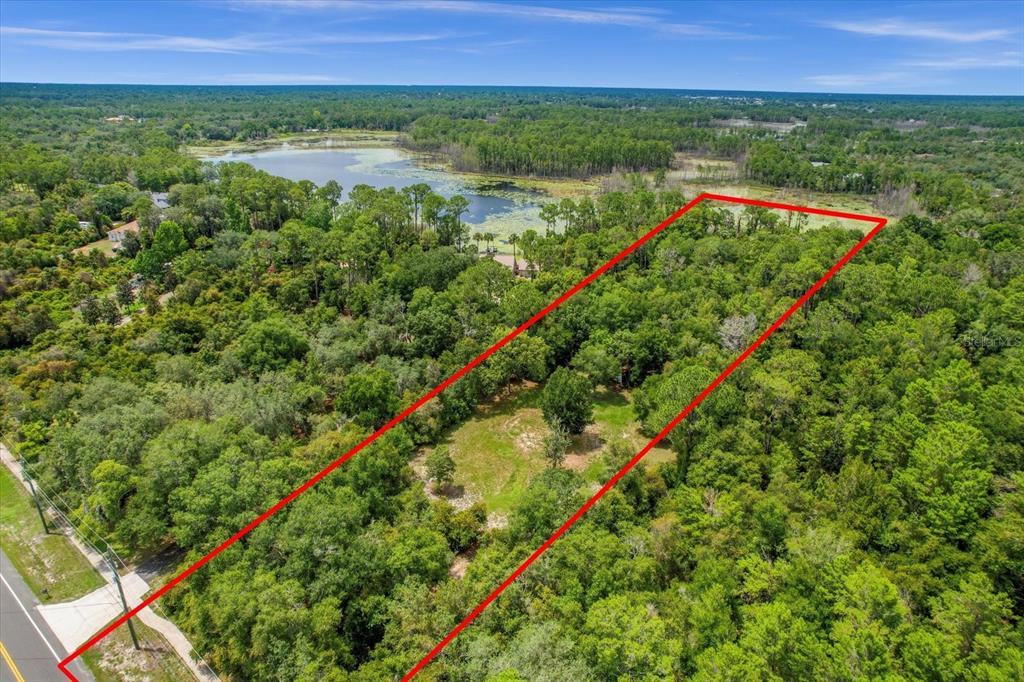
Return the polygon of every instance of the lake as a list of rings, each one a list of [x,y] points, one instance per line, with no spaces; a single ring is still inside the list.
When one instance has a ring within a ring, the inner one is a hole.
[[[320,186],[331,180],[338,182],[345,193],[361,183],[377,188],[389,187],[402,188],[418,183],[426,183],[436,192],[447,198],[460,193],[469,201],[469,209],[462,219],[472,226],[472,231],[491,231],[501,238],[531,228],[543,233],[545,225],[538,214],[544,195],[516,187],[513,182],[474,184],[457,175],[441,169],[423,167],[411,156],[396,147],[320,148],[297,147],[285,144],[278,148],[247,152],[230,152],[222,155],[201,157],[204,162],[236,161],[248,163],[256,168],[294,181],[309,180]]]

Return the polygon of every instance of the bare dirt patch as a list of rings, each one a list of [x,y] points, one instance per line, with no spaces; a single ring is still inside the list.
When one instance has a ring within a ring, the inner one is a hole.
[[[589,424],[582,433],[572,439],[571,445],[567,451],[563,465],[570,470],[581,472],[585,470],[595,457],[600,455],[606,443],[599,427],[595,424]]]
[[[543,445],[543,434],[539,432],[530,430],[522,432],[515,437],[514,442],[517,448],[524,454],[531,454],[537,452]]]
[[[456,579],[463,579],[471,561],[475,555],[475,549],[470,549],[463,553],[456,555],[449,569],[449,575]]]
[[[759,121],[747,118],[731,118],[729,119],[721,119],[713,121],[713,125],[723,127],[740,129],[745,128],[762,128],[774,131],[780,133],[788,133],[797,128],[806,126],[806,122],[802,121]]]

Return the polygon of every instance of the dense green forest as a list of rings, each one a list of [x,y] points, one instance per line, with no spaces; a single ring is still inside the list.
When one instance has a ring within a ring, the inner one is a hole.
[[[137,558],[169,549],[185,568],[693,197],[638,173],[631,188],[557,203],[560,232],[522,234],[516,246],[530,278],[478,254],[461,219],[465,200],[441,198],[422,186],[404,191],[291,182],[238,163],[200,164],[181,148],[198,140],[258,138],[311,128],[356,127],[402,131],[407,145],[443,152],[458,166],[499,172],[565,175],[666,168],[679,151],[740,160],[747,178],[780,187],[855,192],[885,207],[901,192],[905,211],[669,436],[672,460],[635,468],[424,671],[422,679],[453,681],[830,679],[1012,680],[1024,678],[1024,317],[1024,111],[1019,100],[732,95],[713,99],[672,92],[451,88],[137,88],[4,85],[0,99],[0,393],[4,437],[45,486],[73,506],[77,518]],[[407,671],[587,498],[592,484],[564,462],[566,449],[591,420],[595,388],[628,396],[645,433],[651,437],[863,235],[845,224],[812,229],[787,214],[703,203],[168,594],[162,602],[220,675],[230,680],[395,680]],[[425,482],[410,462],[496,397],[534,382],[541,387],[547,469],[531,480],[504,523],[491,523],[484,503],[458,509],[434,489],[454,476],[442,449],[434,450]],[[142,226],[116,256],[74,250],[129,217]],[[606,479],[635,453],[627,442],[602,446],[597,465]],[[803,124],[790,130],[722,125],[732,119]],[[168,208],[158,208],[151,192],[167,192]]]

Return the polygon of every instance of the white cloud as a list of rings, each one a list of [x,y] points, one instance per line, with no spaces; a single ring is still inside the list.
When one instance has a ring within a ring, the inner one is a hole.
[[[444,52],[452,52],[475,55],[488,55],[497,53],[513,47],[533,43],[533,40],[523,39],[511,39],[507,40],[492,41],[480,43],[435,45],[428,45],[422,49]]]
[[[1014,35],[1014,31],[999,28],[987,29],[969,29],[931,25],[899,19],[881,19],[866,21],[834,21],[822,22],[825,26],[838,30],[869,36],[887,36],[933,40],[958,43],[972,43],[1007,39]]]
[[[872,72],[827,74],[807,76],[804,80],[824,88],[860,90],[872,87],[899,87],[908,90],[915,90],[925,85],[933,85],[942,81],[937,79],[943,71],[1006,68],[1024,68],[1024,56],[1021,52],[1008,51],[995,53],[984,57],[967,56],[926,58],[896,62],[894,70]]]
[[[623,26],[649,29],[672,34],[694,37],[737,38],[749,38],[754,36],[716,29],[702,24],[668,22],[663,20],[664,9],[645,7],[615,7],[592,9],[569,6],[551,6],[470,0],[407,0],[392,2],[376,0],[237,0],[232,4],[239,9],[267,8],[291,11],[356,10],[375,12],[382,11],[409,11],[414,10],[510,17],[527,20],[545,20],[588,25]]]
[[[186,36],[170,36],[155,34],[57,30],[10,26],[1,26],[0,34],[8,38],[42,46],[58,49],[98,51],[135,51],[139,50],[160,51],[237,53],[256,49],[258,44],[251,39],[241,36],[216,40]]]
[[[377,33],[369,32],[284,36],[272,34],[247,34],[215,38],[138,33],[125,33],[58,30],[11,26],[0,26],[0,34],[11,40],[17,40],[54,49],[77,51],[94,51],[116,52],[139,51],[209,53],[235,54],[277,52],[309,52],[311,47],[326,45],[427,42],[453,38],[455,34],[433,33]]]
[[[979,57],[970,56],[927,58],[903,62],[907,66],[951,70],[964,70],[1002,68],[1024,68],[1024,55],[1020,52],[1004,52],[991,55]]]
[[[854,74],[830,74],[807,76],[804,80],[823,87],[834,88],[853,88],[858,89],[878,85],[890,85],[900,83],[909,83],[911,73],[901,72],[885,72]]]

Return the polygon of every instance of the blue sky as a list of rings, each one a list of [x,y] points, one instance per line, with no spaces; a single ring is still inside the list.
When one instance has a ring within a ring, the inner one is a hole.
[[[5,0],[0,5],[0,81],[199,84],[434,84],[644,87],[791,91],[1024,95],[1024,2],[724,2],[539,1],[381,0],[279,0],[168,2],[25,2]]]

